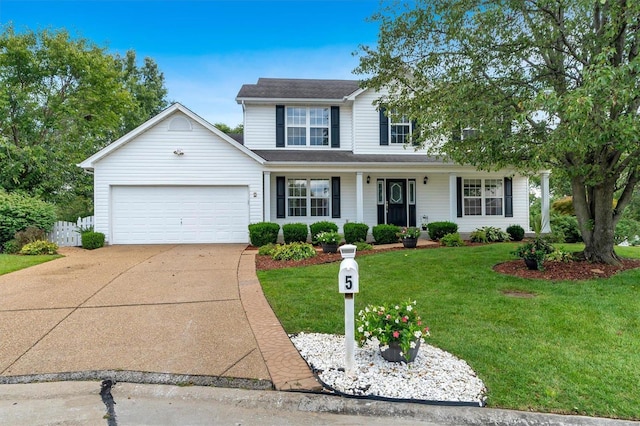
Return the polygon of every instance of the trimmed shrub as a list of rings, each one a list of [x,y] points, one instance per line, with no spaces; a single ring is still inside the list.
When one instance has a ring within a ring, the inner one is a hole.
[[[273,260],[302,260],[310,258],[316,256],[316,252],[314,248],[311,244],[298,242],[293,242],[293,243],[282,245],[277,245],[272,256]]]
[[[18,254],[23,246],[16,240],[14,238],[13,240],[6,241],[2,247],[2,252],[6,254]]]
[[[280,228],[279,224],[271,222],[258,222],[260,223],[251,224],[248,226],[250,237],[251,246],[260,247],[269,244],[276,244]]]
[[[458,224],[448,221],[440,221],[438,222],[432,222],[428,224],[428,230],[430,239],[437,241],[443,237],[448,234],[455,233],[458,231]]]
[[[324,232],[338,232],[338,227],[335,223],[327,221],[320,221],[309,225],[310,235],[311,233],[312,244],[318,244],[316,237],[319,233]]]
[[[0,245],[14,238],[15,233],[31,227],[39,228],[47,232],[51,230],[56,219],[56,209],[54,205],[35,198],[15,193],[7,193],[0,189]]]
[[[522,226],[515,224],[514,225],[510,225],[506,230],[506,231],[510,236],[512,241],[521,241],[524,237],[525,232]]]
[[[443,236],[440,240],[441,245],[448,247],[455,247],[464,246],[464,242],[460,236],[460,234],[456,232],[457,233],[446,234],[448,235]]]
[[[347,244],[353,244],[357,242],[366,242],[369,226],[365,224],[361,223],[349,222],[351,223],[345,223],[343,227],[344,239]]]
[[[555,215],[551,217],[551,224],[552,232],[560,234],[563,238],[560,242],[572,243],[581,242],[582,238],[578,225],[577,219],[575,216],[559,215]]]
[[[20,254],[25,255],[52,255],[57,254],[58,245],[47,241],[39,240],[24,245],[20,251]]]
[[[105,242],[105,236],[103,233],[88,231],[90,232],[85,232],[81,233],[81,237],[82,247],[85,249],[91,250],[103,247]]]
[[[304,243],[307,242],[308,232],[308,225],[301,223],[289,223],[282,226],[284,242],[287,244],[295,242],[300,242]]]
[[[382,224],[372,227],[372,234],[376,244],[388,244],[398,242],[399,238],[397,234],[399,233],[401,228],[399,226],[386,224]]]

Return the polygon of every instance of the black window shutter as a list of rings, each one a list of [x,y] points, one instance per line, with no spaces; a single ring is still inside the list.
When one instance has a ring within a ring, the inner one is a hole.
[[[411,130],[411,137],[412,145],[414,146],[418,146],[419,144],[418,140],[417,140],[419,133],[418,122],[414,118],[411,122],[412,127]]]
[[[276,105],[276,147],[285,147],[285,105]]]
[[[457,217],[462,217],[463,215],[463,199],[462,178],[457,176],[456,181],[456,187],[457,209]]]
[[[340,148],[340,111],[338,106],[331,106],[331,131],[330,135],[331,141],[331,148]]]
[[[386,108],[380,106],[379,115],[380,137],[380,145],[389,145],[389,120],[386,114]]]
[[[512,178],[504,177],[504,193],[505,213],[505,217],[513,217],[513,203],[512,182]]]
[[[284,176],[276,176],[276,214],[277,218],[286,218],[286,182]]]
[[[340,200],[341,200],[340,193],[340,177],[333,177],[331,178],[332,214],[332,218],[340,218],[341,214],[340,209],[341,211]]]

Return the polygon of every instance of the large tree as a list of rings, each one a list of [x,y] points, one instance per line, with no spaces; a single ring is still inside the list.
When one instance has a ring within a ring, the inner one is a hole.
[[[8,26],[0,36],[0,187],[9,191],[20,190],[62,205],[77,202],[76,198],[89,199],[92,192],[91,177],[82,172],[76,164],[151,116],[166,105],[164,79],[152,60],[147,59],[141,70],[135,64],[135,53],[128,52],[126,58],[110,55],[106,50],[83,38],[73,38],[64,30],[27,31],[18,33]]]
[[[510,166],[529,172],[548,168],[562,171],[571,184],[574,206],[585,245],[584,256],[591,261],[613,263],[619,261],[614,252],[614,228],[640,179],[640,81],[640,2],[636,0],[416,0],[410,7],[394,4],[373,17],[381,25],[377,47],[364,47],[357,72],[368,75],[363,84],[373,88],[389,87],[391,94],[380,102],[419,120],[421,140],[431,153],[439,153],[451,160],[489,170]],[[459,137],[461,128],[477,129],[465,138]],[[614,208],[614,193],[619,201]]]

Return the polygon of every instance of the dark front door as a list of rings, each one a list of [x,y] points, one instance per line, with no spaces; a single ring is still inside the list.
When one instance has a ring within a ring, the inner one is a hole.
[[[406,180],[402,179],[390,179],[386,181],[387,186],[386,189],[387,211],[387,224],[391,224],[404,227],[407,226],[407,201],[406,197],[407,193],[406,188]]]

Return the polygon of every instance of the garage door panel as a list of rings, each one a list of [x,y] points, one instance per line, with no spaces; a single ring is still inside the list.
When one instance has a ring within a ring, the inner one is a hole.
[[[171,243],[247,243],[249,218],[248,209],[248,187],[227,187],[221,186],[193,187],[163,186],[155,187],[113,186],[112,191],[112,242],[116,244]]]

